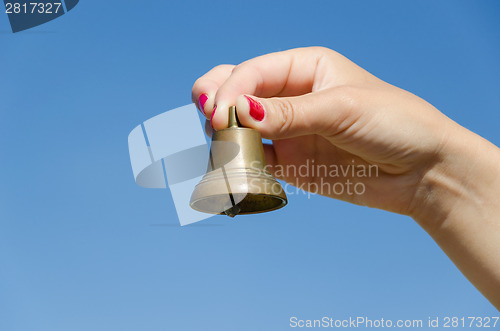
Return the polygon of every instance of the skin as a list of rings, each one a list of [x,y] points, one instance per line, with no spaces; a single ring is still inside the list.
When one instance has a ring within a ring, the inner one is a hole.
[[[197,103],[201,94],[209,96],[203,108],[205,115],[216,131],[227,127],[229,105],[236,105],[239,119],[243,125],[260,131],[263,137],[273,140],[273,145],[265,145],[266,159],[272,170],[289,165],[301,166],[311,159],[316,165],[347,164],[379,166],[378,177],[362,178],[366,188],[364,194],[330,195],[326,192],[314,192],[360,205],[364,205],[410,216],[425,229],[462,272],[496,308],[500,310],[500,205],[497,200],[500,194],[500,153],[497,147],[453,121],[424,100],[406,91],[380,80],[335,51],[320,47],[309,47],[268,54],[249,60],[238,65],[223,65],[215,67],[196,81],[192,90],[193,101]],[[322,180],[334,184],[339,178],[299,177],[283,176],[282,179],[294,185],[318,183]],[[260,122],[252,118],[248,101],[244,94],[261,103],[264,109],[264,118]]]

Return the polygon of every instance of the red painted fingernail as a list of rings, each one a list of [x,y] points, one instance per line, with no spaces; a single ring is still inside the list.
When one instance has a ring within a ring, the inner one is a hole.
[[[245,97],[248,101],[250,108],[250,113],[251,117],[258,121],[262,121],[264,118],[265,114],[264,109],[261,103],[257,101],[256,101],[249,97],[245,95]]]
[[[205,113],[204,107],[208,99],[208,98],[207,94],[202,94],[201,96],[200,94],[199,101],[199,106],[200,108],[203,113],[204,115]]]
[[[214,116],[215,112],[217,108],[217,105],[215,105],[213,109],[211,117],[210,122],[212,129],[214,129],[212,124],[212,120]]]

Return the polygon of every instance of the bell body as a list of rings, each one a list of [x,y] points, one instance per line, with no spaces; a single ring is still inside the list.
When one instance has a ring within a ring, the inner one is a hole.
[[[226,129],[217,131],[213,135],[207,172],[192,192],[190,206],[197,211],[215,214],[223,214],[233,217],[239,214],[245,214],[260,213],[279,209],[287,204],[287,197],[279,182],[265,169],[265,157],[260,133],[253,129],[233,125]]]

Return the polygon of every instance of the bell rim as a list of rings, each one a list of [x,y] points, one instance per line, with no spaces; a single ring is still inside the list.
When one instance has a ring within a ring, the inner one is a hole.
[[[284,207],[288,204],[288,200],[283,190],[283,195],[272,195],[261,193],[247,193],[248,195],[259,196],[267,196],[267,197],[271,196],[275,199],[278,199],[282,202],[278,205],[270,209],[261,210],[248,212],[241,212],[237,215],[248,215],[264,213],[268,212],[275,211]],[[196,208],[194,206],[196,203],[206,198],[205,196],[190,202],[190,206],[193,210],[204,213],[215,215],[225,215],[224,211],[220,212],[214,212],[203,210],[203,211]],[[225,196],[228,194],[217,194],[212,196]]]

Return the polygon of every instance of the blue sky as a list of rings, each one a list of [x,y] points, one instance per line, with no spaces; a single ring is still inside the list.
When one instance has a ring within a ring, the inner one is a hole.
[[[240,62],[257,55],[302,46],[320,45],[335,49],[380,78],[423,97],[459,123],[499,145],[500,65],[500,4],[496,1],[251,1],[192,1],[134,2],[86,0],[55,21],[12,35],[6,14],[0,12],[0,142],[2,183],[0,187],[0,330],[286,330],[291,316],[306,318],[365,316],[370,318],[417,319],[439,316],[499,316],[493,306],[464,278],[433,241],[410,218],[320,197],[289,196],[289,206],[277,212],[235,219],[216,217],[191,226],[179,227],[169,190],[142,189],[134,183],[128,154],[127,135],[136,125],[164,111],[190,103],[190,89],[196,78],[217,64]]]

